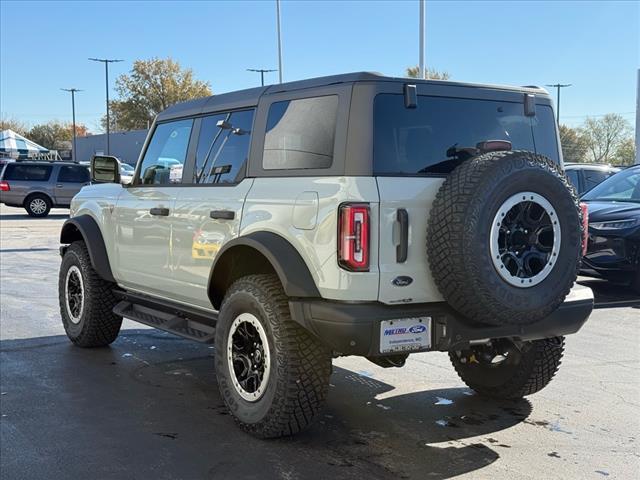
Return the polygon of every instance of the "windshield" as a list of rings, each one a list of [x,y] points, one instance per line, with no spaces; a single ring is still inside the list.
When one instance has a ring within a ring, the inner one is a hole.
[[[590,201],[598,201],[602,200],[607,201],[640,202],[640,168],[631,168],[622,171],[612,176],[595,187],[582,197],[583,200]]]

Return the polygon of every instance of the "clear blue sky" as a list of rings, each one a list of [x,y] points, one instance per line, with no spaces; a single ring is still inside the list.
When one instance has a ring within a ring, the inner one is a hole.
[[[244,71],[248,68],[277,68],[277,56],[274,1],[201,2],[55,2],[1,1],[0,6],[0,112],[31,124],[53,119],[70,120],[70,97],[60,87],[74,87],[86,90],[77,96],[77,118],[95,132],[104,109],[104,72],[102,65],[87,61],[88,57],[114,57],[126,60],[111,69],[111,87],[116,76],[129,70],[133,60],[168,56],[193,69],[197,78],[210,81],[214,94],[259,85],[259,75]],[[427,1],[427,65],[450,72],[454,80],[522,85],[556,83],[573,83],[562,92],[561,122],[577,126],[586,116],[617,112],[634,122],[636,79],[639,57],[640,2],[632,1],[443,2]],[[405,68],[418,62],[418,1],[286,1],[282,2],[284,81],[351,71],[367,70],[402,76]],[[275,73],[266,78],[272,82],[278,81]]]

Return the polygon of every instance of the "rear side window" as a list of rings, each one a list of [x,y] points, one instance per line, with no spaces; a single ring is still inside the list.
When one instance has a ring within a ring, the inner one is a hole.
[[[196,155],[196,168],[194,169],[192,183],[207,184],[232,184],[237,183],[244,177],[249,149],[254,110],[252,110],[206,116],[202,120]]]
[[[4,176],[4,180],[25,181],[48,181],[50,177],[52,169],[52,166],[48,165],[34,165],[11,163],[6,166]]]
[[[81,183],[85,183],[90,181],[90,175],[89,171],[86,167],[76,166],[61,166],[58,176],[58,182]]]
[[[328,168],[332,165],[338,108],[338,95],[333,95],[276,102],[270,106],[267,121],[263,159],[263,166],[264,170],[281,169],[315,169]]]
[[[161,185],[182,183],[183,167],[185,160],[193,123],[192,119],[183,120],[159,124],[155,129],[153,136],[145,153],[140,170],[140,183],[146,185]]]
[[[534,130],[540,136],[546,136],[544,154],[557,161],[557,147],[551,147],[556,144],[555,123],[552,115],[548,118],[545,112],[533,124],[532,117],[525,116],[522,103],[441,97],[420,96],[417,108],[411,109],[405,108],[403,95],[381,94],[376,97],[374,107],[374,175],[417,175],[450,171],[457,163],[455,159],[455,149],[472,148],[481,142],[489,140],[506,140],[512,143],[512,149],[535,151]]]
[[[585,192],[590,190],[601,183],[610,176],[612,173],[608,171],[596,170],[591,170],[587,169],[584,171],[585,185]]]

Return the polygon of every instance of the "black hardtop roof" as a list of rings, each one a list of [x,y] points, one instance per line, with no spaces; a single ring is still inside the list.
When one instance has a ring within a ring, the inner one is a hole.
[[[540,95],[549,95],[545,89],[533,86],[516,87],[512,86],[466,83],[446,80],[425,80],[403,77],[391,77],[372,72],[355,72],[314,78],[242,90],[205,97],[173,105],[157,115],[156,121],[160,121],[190,116],[228,109],[235,109],[256,106],[261,96],[277,93],[338,84],[364,82],[398,82],[414,84],[430,84],[442,86],[476,88],[534,93]]]

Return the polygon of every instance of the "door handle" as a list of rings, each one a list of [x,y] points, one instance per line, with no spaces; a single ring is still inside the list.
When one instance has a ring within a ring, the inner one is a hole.
[[[150,209],[150,214],[156,216],[168,216],[169,214],[169,209],[167,208],[156,207]]]
[[[63,185],[61,184],[56,184],[56,188],[63,188]]]
[[[408,254],[408,241],[409,237],[408,230],[409,225],[408,212],[404,209],[397,209],[397,220],[400,225],[400,241],[396,248],[396,259],[397,263],[403,263],[407,260]]]
[[[214,210],[210,212],[210,218],[214,219],[233,220],[235,217],[235,213],[234,211],[224,210]]]

